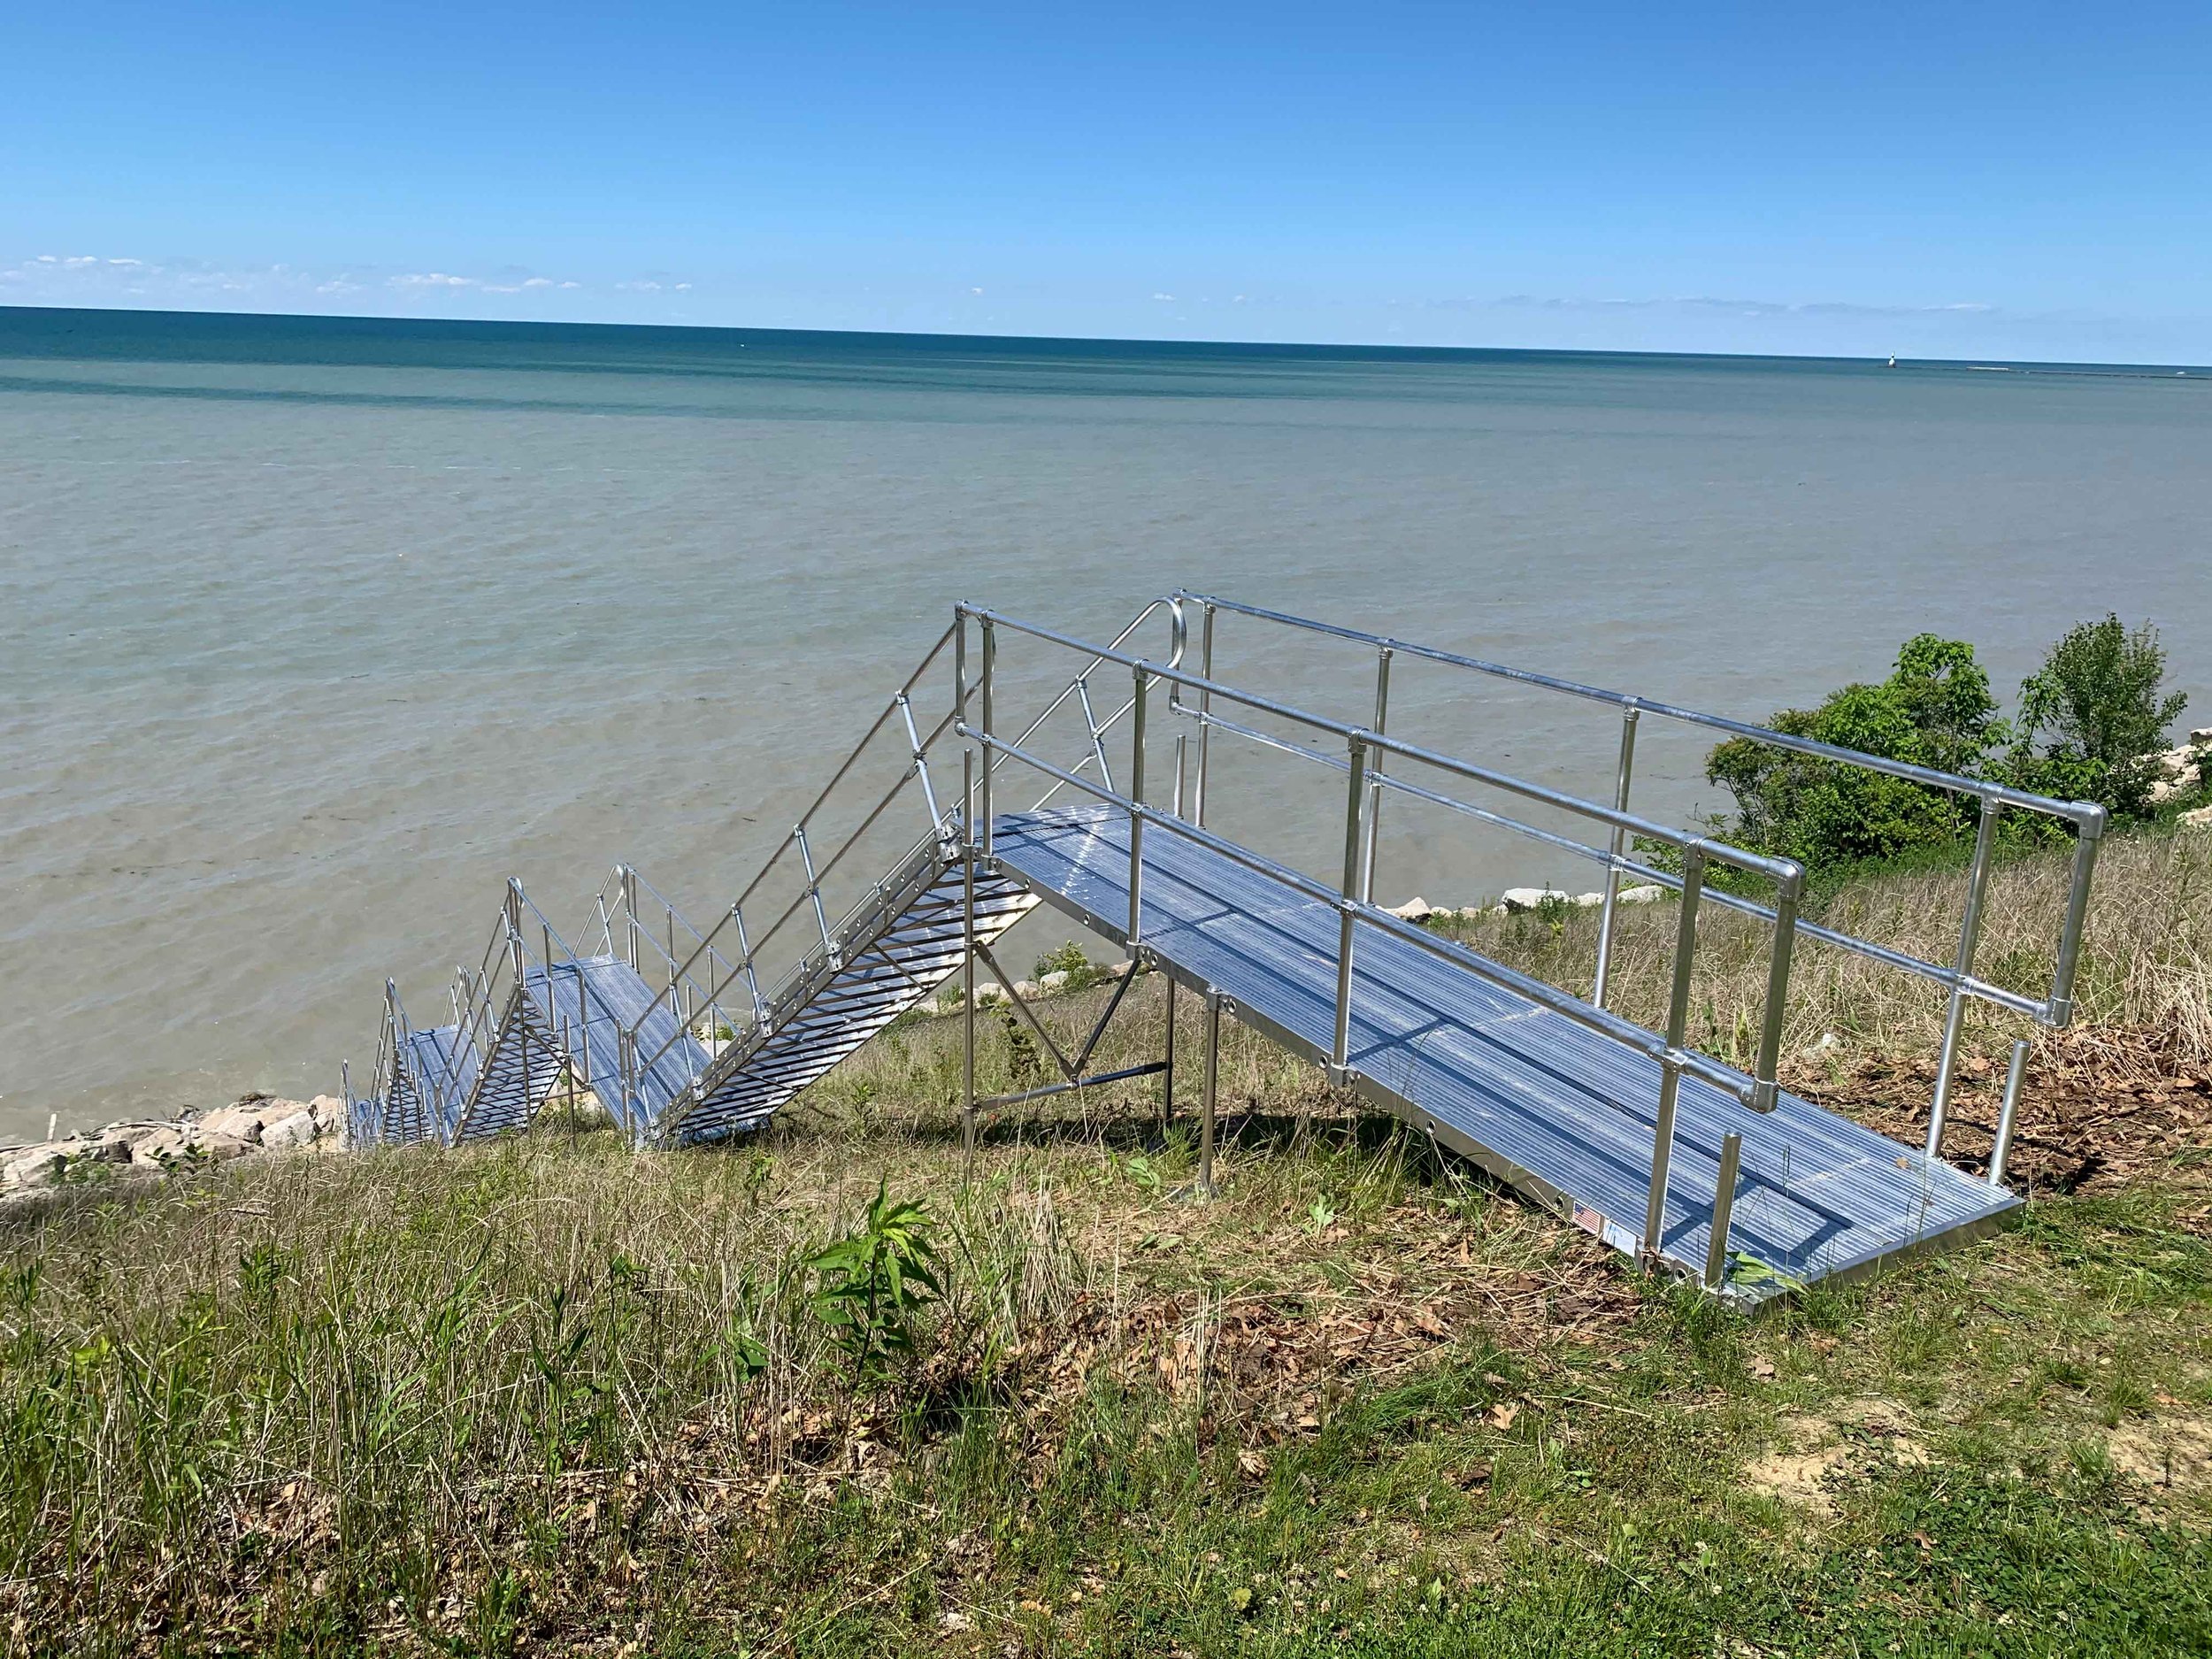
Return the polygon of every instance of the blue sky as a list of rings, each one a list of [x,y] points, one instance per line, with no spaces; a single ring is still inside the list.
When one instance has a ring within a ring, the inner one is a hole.
[[[42,3],[0,14],[0,302],[1039,334],[2204,362],[2212,357],[2212,8],[2199,5],[1565,6],[662,6],[127,4]]]

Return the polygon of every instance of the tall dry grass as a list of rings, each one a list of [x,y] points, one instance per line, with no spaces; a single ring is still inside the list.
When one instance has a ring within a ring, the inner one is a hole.
[[[2196,1065],[2212,1058],[2212,967],[2203,947],[2212,933],[2212,833],[2113,837],[2101,852],[2076,983],[2077,1022],[2150,1030],[2170,1038],[2180,1060]],[[1793,957],[1785,1051],[1802,1050],[1830,1033],[1854,1045],[1904,1054],[1931,1054],[1939,1043],[1947,995],[1939,985],[1835,946],[1803,940]],[[2046,850],[2009,859],[1991,874],[1975,964],[1978,975],[2032,996],[2048,994],[2071,865],[2067,853]],[[1701,916],[1690,1039],[1703,1050],[1742,1064],[1751,1058],[1763,1013],[1771,925],[1709,904]],[[1962,871],[1883,872],[1848,883],[1810,910],[1809,919],[1942,964],[1957,950],[1967,884]],[[1571,910],[1550,918],[1533,912],[1446,926],[1478,950],[1585,997],[1592,992],[1598,926],[1595,912]],[[1671,902],[1619,910],[1611,1006],[1655,1029],[1665,1020],[1679,908]],[[1969,1041],[1993,1048],[2029,1032],[2029,1022],[1975,1002],[1970,1006]]]

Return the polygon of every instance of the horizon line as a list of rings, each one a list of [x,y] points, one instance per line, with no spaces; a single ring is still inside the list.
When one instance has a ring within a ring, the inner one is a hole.
[[[634,334],[734,334],[842,340],[926,341],[1048,345],[1123,345],[1203,349],[1509,357],[1642,358],[1701,361],[1868,365],[1972,369],[1984,365],[2011,371],[2073,373],[2122,373],[2126,378],[2212,380],[2212,364],[2119,360],[1909,357],[1880,353],[1858,355],[1578,347],[1479,346],[1352,341],[1273,341],[1172,338],[1131,334],[1045,334],[960,331],[795,327],[749,325],[391,315],[334,311],[242,311],[166,306],[82,305],[0,302],[0,317],[19,313],[267,321],[529,330],[589,329]]]

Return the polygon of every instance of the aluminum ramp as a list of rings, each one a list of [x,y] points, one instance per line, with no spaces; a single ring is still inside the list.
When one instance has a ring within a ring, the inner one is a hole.
[[[966,871],[958,847],[933,840],[922,845],[879,887],[876,900],[855,911],[828,945],[810,955],[757,1024],[703,1069],[696,1089],[669,1114],[663,1137],[680,1145],[718,1141],[757,1125],[898,1018],[929,998],[963,964],[965,955]],[[1037,899],[1020,882],[979,872],[974,893],[976,936],[987,947],[1037,904]]]
[[[634,1138],[649,1137],[663,1111],[709,1064],[708,1048],[680,1024],[665,997],[657,997],[635,967],[611,956],[597,956],[528,968],[521,983],[537,1025],[550,1035],[551,1052],[562,1057],[580,1087],[588,1088],[617,1125]],[[463,1125],[463,1140],[524,1127],[543,1101],[542,1096],[524,1113],[511,1108],[471,1117]]]
[[[1356,929],[1349,1063],[1361,1093],[1619,1248],[1635,1253],[1650,1186],[1660,1067],[1651,1060],[1370,925]],[[1755,1118],[1713,1085],[1688,1076],[1682,1081],[1661,1253],[1679,1264],[1702,1263],[1709,1238],[1723,1134],[1734,1130],[1745,1137],[1730,1237],[1746,1292],[1849,1273],[1923,1247],[1975,1237],[2019,1202],[2010,1194],[1786,1093],[1773,1112]],[[1333,1035],[1340,918],[1335,910],[1192,841],[1161,833],[1143,841],[1141,942],[1178,980],[1232,1000],[1238,1018],[1304,1056],[1326,1060]],[[1130,864],[1128,817],[1107,807],[1079,807],[995,818],[993,849],[1002,868],[1089,929],[1125,939]]]

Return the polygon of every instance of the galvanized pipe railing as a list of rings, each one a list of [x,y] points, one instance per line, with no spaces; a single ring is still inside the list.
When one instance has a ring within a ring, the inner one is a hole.
[[[1717,902],[1944,986],[1950,992],[1927,1139],[1927,1156],[1939,1156],[1967,1000],[1980,1000],[2055,1029],[2070,1024],[2088,895],[2108,814],[2094,803],[2062,801],[1993,780],[1947,773],[1697,710],[1186,589],[1171,596],[1202,608],[1210,673],[1216,614],[1224,611],[1619,708],[1623,724],[1615,799],[1624,811],[1627,804],[1639,716],[1647,713],[1827,762],[1897,778],[1972,800],[1978,806],[1977,838],[1958,948],[1947,966],[1796,918],[1793,904],[1771,909],[1715,889],[1709,895]],[[2039,999],[1975,977],[1972,964],[1992,865],[1990,833],[1999,813],[2007,809],[2040,814],[2073,826],[2078,838],[2048,992]],[[1594,1000],[1601,1005],[1609,994],[1620,875],[1635,874],[1679,890],[1681,879],[1624,857],[1624,832],[1617,829],[1611,848],[1598,938]],[[1204,788],[1206,698],[1201,697],[1201,796]]]
[[[821,895],[823,887],[910,782],[919,785],[930,826],[921,844],[944,841],[952,820],[944,812],[929,771],[929,755],[973,696],[992,709],[997,695],[993,668],[996,643],[985,633],[979,679],[969,678],[969,639],[957,619],[939,637],[799,819],[799,823],[678,971],[688,976],[727,926],[736,934],[737,959],[704,973],[708,999],[718,1002],[735,978],[745,979],[755,1027],[822,961],[835,957],[839,942],[881,896],[865,894],[833,923]],[[895,714],[903,722],[907,766],[817,870],[803,836],[840,783],[844,782]],[[1033,735],[1072,697],[1081,710],[1091,741],[1077,770],[1094,765],[1108,771],[1102,738],[1131,709],[1127,703],[1099,720],[1080,676],[1070,680],[1024,727],[1024,741]],[[796,845],[807,871],[800,894],[755,937],[749,933],[745,911],[787,850]],[[762,991],[757,966],[796,912],[812,910],[815,939],[768,994]],[[913,716],[912,695],[949,644],[954,650],[954,705],[925,733]],[[1184,645],[1180,608],[1168,599],[1150,602],[1113,637],[1116,646],[1125,641],[1164,607],[1171,615],[1171,660],[1179,661]],[[991,766],[986,765],[974,782],[975,807],[987,840]],[[649,1067],[673,1044],[672,1040],[640,1061]],[[1108,659],[1087,665],[1087,675]]]
[[[1151,830],[1164,830],[1334,908],[1341,902],[1352,904],[1356,919],[1466,969],[1656,1060],[1663,1056],[1666,1044],[1658,1035],[1549,985],[1486,958],[1449,940],[1341,892],[1300,872],[1169,814],[1146,806],[979,728],[963,727],[960,733],[996,757],[1012,759],[1141,821]],[[1682,1057],[1683,1069],[1748,1104],[1755,1094],[1755,1079],[1724,1063],[1688,1050]]]

